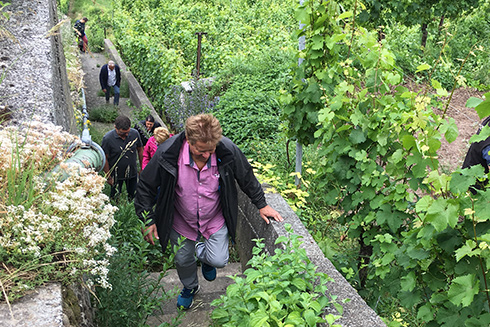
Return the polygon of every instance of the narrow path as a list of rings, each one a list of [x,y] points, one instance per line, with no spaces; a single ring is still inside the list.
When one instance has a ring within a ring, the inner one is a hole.
[[[106,106],[104,96],[99,96],[98,93],[101,89],[99,81],[99,75],[101,67],[109,61],[109,59],[105,53],[85,53],[80,55],[82,64],[82,68],[85,74],[84,78],[85,92],[87,108],[89,111],[94,108]],[[132,119],[131,112],[133,109],[128,104],[129,98],[120,98],[119,105],[119,112]],[[113,102],[112,96],[110,100],[111,106]]]
[[[211,323],[210,315],[213,308],[210,305],[213,300],[218,298],[226,293],[226,289],[233,281],[229,276],[241,273],[241,263],[230,263],[225,268],[217,270],[217,277],[215,281],[209,282],[204,279],[199,270],[199,282],[201,286],[200,292],[195,296],[193,305],[189,310],[185,311],[185,315],[180,326],[193,327],[208,327]],[[173,318],[177,316],[177,309],[176,305],[177,297],[171,299],[167,302],[162,304],[162,310],[164,314],[157,312],[147,320],[147,324],[152,327],[156,327],[165,322],[170,323]],[[165,291],[168,292],[174,291],[178,294],[181,290],[182,286],[175,269],[171,269],[163,281]],[[159,274],[155,272],[150,278],[157,279]]]

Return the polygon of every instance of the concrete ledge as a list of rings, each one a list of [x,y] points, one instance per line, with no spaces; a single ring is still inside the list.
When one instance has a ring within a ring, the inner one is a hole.
[[[54,118],[54,123],[63,127],[67,131],[75,135],[78,131],[74,115],[74,110],[70,93],[70,89],[66,67],[66,62],[61,35],[58,31],[51,36],[50,35],[51,47],[51,63],[53,88]],[[49,25],[54,26],[58,24],[57,1],[55,0],[49,0],[49,14],[50,20]]]
[[[242,264],[242,269],[251,257],[251,250],[255,244],[251,239],[258,238],[264,238],[265,248],[269,253],[273,253],[276,247],[274,243],[277,237],[287,235],[284,225],[285,222],[291,225],[295,234],[303,236],[302,241],[307,254],[313,264],[318,267],[317,271],[325,273],[335,281],[328,283],[328,288],[329,294],[337,296],[337,302],[347,299],[351,301],[342,305],[344,310],[342,317],[337,323],[342,326],[351,327],[369,327],[386,326],[379,316],[372,310],[358,294],[357,292],[337,270],[333,265],[323,254],[323,253],[297,216],[282,197],[276,193],[272,193],[266,194],[268,204],[278,211],[285,219],[284,223],[272,222],[270,225],[265,224],[258,211],[245,194],[239,191],[239,215],[237,233],[237,246]],[[336,313],[335,308],[327,310],[332,313]]]
[[[25,296],[11,306],[12,314],[6,304],[0,304],[0,325],[6,327],[28,327],[32,326],[43,327],[66,326],[63,322],[62,299],[61,285],[57,282],[36,288],[35,292]]]
[[[166,126],[165,122],[161,118],[147,97],[145,93],[141,87],[139,83],[131,72],[127,67],[122,59],[113,43],[109,39],[105,39],[105,51],[109,54],[110,58],[116,62],[119,66],[121,70],[121,74],[123,74],[128,82],[129,86],[130,98],[132,104],[138,108],[145,106],[149,107],[151,111],[151,115],[155,118],[155,121],[159,122],[162,126]]]

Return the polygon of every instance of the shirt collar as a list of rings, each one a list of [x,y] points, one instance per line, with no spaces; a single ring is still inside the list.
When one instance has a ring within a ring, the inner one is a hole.
[[[183,152],[182,152],[185,166],[186,165],[188,165],[194,168],[195,162],[192,157],[190,149],[189,144],[186,139],[184,141],[183,148]],[[217,164],[216,153],[213,153],[208,160],[206,164],[206,165],[208,169],[212,166],[217,166]]]

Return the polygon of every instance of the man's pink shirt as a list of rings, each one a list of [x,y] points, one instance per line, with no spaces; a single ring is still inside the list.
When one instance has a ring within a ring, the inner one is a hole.
[[[218,231],[225,223],[221,208],[219,192],[219,175],[216,154],[213,153],[205,166],[200,171],[190,155],[189,144],[185,140],[180,152],[178,162],[178,178],[175,190],[176,191],[174,221],[173,226],[174,230],[188,239],[193,240],[197,240],[199,233],[207,239],[214,233]]]

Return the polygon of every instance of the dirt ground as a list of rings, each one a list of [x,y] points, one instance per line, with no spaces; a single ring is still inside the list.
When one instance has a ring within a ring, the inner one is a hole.
[[[486,92],[480,92],[469,88],[465,89],[461,88],[455,90],[447,111],[447,116],[454,118],[459,130],[459,134],[456,140],[450,144],[443,138],[441,147],[438,152],[439,156],[439,161],[443,169],[447,169],[451,171],[461,167],[463,161],[469,146],[469,138],[476,133],[480,120],[474,108],[466,108],[465,105],[467,100],[471,97],[483,98],[482,95]]]

